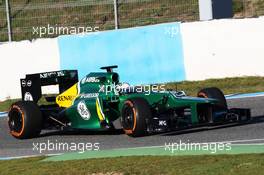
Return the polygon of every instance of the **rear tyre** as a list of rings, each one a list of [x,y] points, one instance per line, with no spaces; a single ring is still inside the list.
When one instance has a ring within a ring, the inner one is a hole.
[[[210,87],[212,88],[205,88],[199,91],[197,96],[203,98],[210,98],[217,99],[218,101],[217,105],[222,108],[228,109],[227,108],[227,104],[226,99],[222,91],[219,89],[215,87]]]
[[[9,118],[8,123],[11,135],[19,139],[26,139],[35,137],[39,135],[41,131],[42,125],[42,115],[40,110],[38,106],[34,102],[26,101],[20,101],[11,105],[10,112],[9,110],[8,116]]]
[[[126,100],[123,106],[121,113],[121,124],[126,134],[130,136],[137,137],[143,136],[147,134],[147,125],[146,120],[151,117],[151,113],[149,104],[148,103],[145,99],[141,98],[135,98],[127,100]]]

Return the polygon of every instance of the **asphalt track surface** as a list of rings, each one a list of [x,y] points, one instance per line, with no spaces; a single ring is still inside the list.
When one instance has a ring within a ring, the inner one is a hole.
[[[43,131],[39,138],[24,140],[18,140],[9,135],[6,117],[0,119],[0,159],[4,159],[10,157],[15,157],[36,155],[51,154],[63,153],[68,151],[62,150],[44,151],[40,153],[40,151],[34,148],[33,144],[48,143],[66,143],[70,144],[87,143],[99,143],[100,150],[104,150],[120,148],[148,147],[151,146],[163,146],[167,143],[199,143],[218,142],[231,141],[237,144],[264,144],[264,97],[249,97],[251,98],[232,99],[228,101],[229,107],[236,107],[251,108],[253,118],[250,123],[243,125],[238,125],[224,126],[213,128],[205,128],[193,129],[186,131],[180,131],[160,134],[138,138],[132,138],[127,136],[120,130],[113,132],[71,132]]]

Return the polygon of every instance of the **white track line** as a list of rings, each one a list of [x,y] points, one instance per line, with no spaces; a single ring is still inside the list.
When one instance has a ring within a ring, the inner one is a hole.
[[[239,94],[241,93],[234,94],[230,94],[226,95],[225,96],[227,100],[238,99],[249,98],[262,97],[264,96],[264,92],[258,92],[254,93]]]
[[[262,139],[253,139],[241,140],[237,140],[225,141],[221,141],[220,143],[223,142],[233,143],[237,143],[238,141],[238,143],[243,142],[247,142],[260,141],[264,141],[264,138],[260,138]],[[211,143],[218,143],[220,142],[208,142]]]
[[[54,153],[54,154],[36,155],[23,156],[11,157],[0,157],[0,160],[20,159],[21,158],[29,158],[41,156],[56,156],[64,154],[65,153]],[[224,141],[212,142],[202,142],[197,144],[202,144],[219,143],[241,143],[245,142],[260,141],[264,141],[264,137],[263,139],[257,139],[239,140]],[[153,146],[139,147],[125,148],[121,148],[109,149],[112,150],[118,150],[135,149],[142,149],[161,148],[165,147],[165,145],[161,146]],[[242,144],[232,144],[235,145],[247,146],[254,145],[263,145],[264,147],[264,143],[246,143]],[[197,143],[195,142],[191,142],[187,141],[189,142],[181,142],[184,143]],[[169,142],[172,143],[178,143],[176,142]]]
[[[181,142],[186,144],[187,143],[195,143],[202,144],[219,143],[240,143],[247,142],[260,141],[264,141],[264,137],[263,139],[255,139],[241,140],[237,140],[225,141],[209,142],[199,142],[201,143],[195,142],[190,142],[188,139],[188,142],[185,142],[181,141]],[[117,150],[134,149],[142,149],[147,148],[145,149],[157,148],[161,148],[165,147],[165,142],[164,145],[156,146],[137,147],[125,148],[115,148],[110,150]],[[264,143],[246,143],[248,144],[244,143],[246,144],[232,144],[235,145],[264,145]],[[177,143],[179,142],[168,142],[168,144],[170,144]]]
[[[8,160],[15,159],[30,158],[42,156],[56,156],[64,154],[62,153],[55,153],[53,154],[49,154],[39,155],[35,155],[21,156],[7,157],[0,157],[0,160]]]
[[[234,146],[244,146],[257,145],[264,146],[264,143],[253,143],[251,144],[231,144]]]

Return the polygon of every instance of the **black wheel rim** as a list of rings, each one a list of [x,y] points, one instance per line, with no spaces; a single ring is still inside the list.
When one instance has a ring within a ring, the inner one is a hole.
[[[8,122],[10,130],[14,132],[19,133],[22,129],[23,121],[21,120],[23,120],[21,112],[17,109],[14,108],[10,111],[9,116],[9,120]]]
[[[132,107],[128,105],[125,105],[124,109],[123,110],[122,117],[123,121],[123,125],[124,129],[132,129],[134,125],[134,111]]]

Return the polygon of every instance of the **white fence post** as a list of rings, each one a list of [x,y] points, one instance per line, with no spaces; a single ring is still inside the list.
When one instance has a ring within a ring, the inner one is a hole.
[[[117,1],[119,0],[114,0],[114,9],[115,23],[115,29],[119,29],[119,25],[118,16],[118,2]]]
[[[6,2],[6,15],[7,19],[8,31],[8,39],[10,43],[12,40],[12,34],[11,27],[10,16],[9,5],[9,1],[8,0],[4,1]]]
[[[199,12],[200,20],[202,21],[209,20],[213,19],[212,4],[212,0],[199,0]]]

